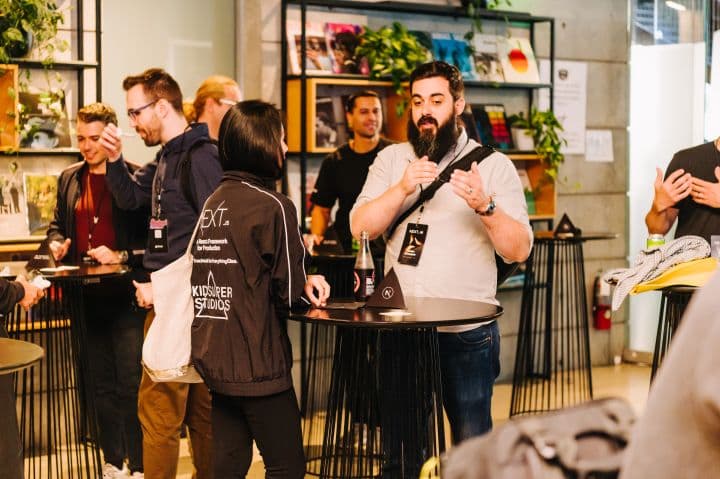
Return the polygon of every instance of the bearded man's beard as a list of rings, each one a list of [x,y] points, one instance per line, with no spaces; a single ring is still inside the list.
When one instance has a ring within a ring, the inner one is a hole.
[[[431,116],[422,116],[417,123],[421,126],[426,123],[432,124],[436,126],[436,133],[434,134],[432,130],[425,129],[421,131],[411,118],[408,119],[407,131],[407,135],[417,157],[427,156],[429,160],[438,163],[455,144],[459,135],[456,116],[452,115],[444,125],[438,127],[437,120]]]

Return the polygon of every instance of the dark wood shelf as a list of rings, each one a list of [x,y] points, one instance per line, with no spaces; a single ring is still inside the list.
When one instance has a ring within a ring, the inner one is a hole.
[[[15,150],[11,149],[0,150],[0,155],[7,156],[41,156],[45,155],[54,156],[80,156],[80,151],[76,148],[60,148],[46,149],[24,148]]]
[[[16,59],[11,59],[12,63],[16,64],[22,68],[36,68],[41,69],[46,68],[52,70],[70,70],[74,71],[86,69],[94,69],[99,68],[99,64],[97,62],[75,61],[54,62],[51,64],[46,64],[38,60]]]

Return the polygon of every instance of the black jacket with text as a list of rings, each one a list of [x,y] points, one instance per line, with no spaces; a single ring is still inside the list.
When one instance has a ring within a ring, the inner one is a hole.
[[[218,188],[210,197],[200,216],[198,231],[193,248],[194,263],[191,282],[195,313],[192,329],[192,353],[193,363],[209,388],[221,394],[235,396],[263,396],[282,392],[292,387],[291,369],[292,363],[291,347],[287,331],[287,319],[291,305],[300,300],[306,280],[304,264],[305,251],[300,234],[295,206],[286,196],[266,188],[260,178],[244,172],[226,172]]]

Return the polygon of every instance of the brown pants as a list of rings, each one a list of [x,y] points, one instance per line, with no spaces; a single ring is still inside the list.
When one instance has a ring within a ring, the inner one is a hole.
[[[143,456],[144,474],[147,479],[175,479],[179,455],[180,432],[183,422],[189,428],[190,450],[194,467],[192,479],[212,479],[211,397],[206,385],[202,383],[189,384],[185,383],[156,383],[143,371],[138,397],[138,413],[143,432]],[[155,315],[151,309],[145,320],[145,334]]]

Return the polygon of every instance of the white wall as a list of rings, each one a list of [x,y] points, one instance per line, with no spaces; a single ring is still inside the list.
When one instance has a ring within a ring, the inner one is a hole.
[[[655,168],[659,166],[664,172],[675,152],[703,142],[704,76],[704,43],[685,44],[646,46],[635,45],[631,47],[630,126],[629,201],[629,250],[631,263],[638,251],[644,248],[647,234],[644,218],[652,203]],[[630,298],[629,349],[652,352],[654,346],[659,307],[659,293],[646,293]],[[672,238],[672,231],[666,238]]]
[[[155,0],[151,1],[131,0],[104,0],[102,4],[102,99],[118,110],[121,129],[129,130],[122,80],[128,75],[139,73],[150,67],[160,67],[165,69],[179,82],[185,98],[192,98],[201,81],[210,74],[223,74],[235,78],[235,0]],[[129,138],[124,141],[125,156],[141,164],[153,160],[154,152],[145,147],[140,138]]]

